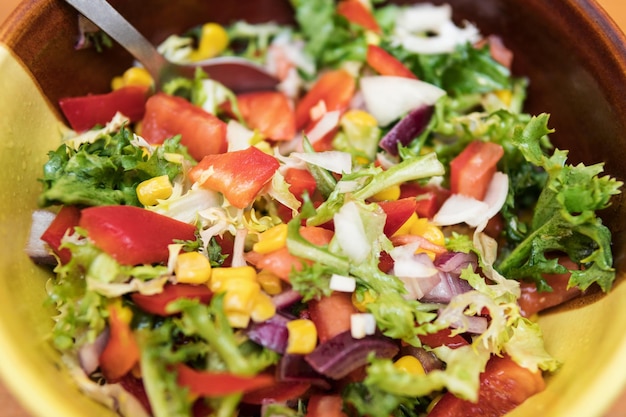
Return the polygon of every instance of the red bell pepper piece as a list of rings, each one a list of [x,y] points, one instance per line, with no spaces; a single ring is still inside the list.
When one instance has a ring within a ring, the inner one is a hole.
[[[254,92],[237,95],[237,100],[238,106],[244,120],[250,128],[256,129],[262,133],[268,138],[276,141],[289,140],[293,139],[296,133],[295,122],[295,114],[293,106],[287,96],[280,92],[268,91],[266,92]]]
[[[109,338],[106,345],[99,358],[100,369],[108,382],[114,382],[119,380],[131,370],[139,360],[140,351],[129,323],[124,320],[121,315],[121,307],[116,305],[111,304],[107,308],[109,315],[108,323],[109,325]]]
[[[189,177],[193,182],[202,181],[201,185],[206,188],[221,192],[232,205],[239,208],[245,208],[254,201],[258,194],[271,179],[280,164],[276,158],[261,151],[255,147],[250,147],[246,149],[215,155],[206,155],[189,173]],[[211,174],[204,178],[202,174],[210,169]]]
[[[311,198],[317,187],[316,181],[312,174],[308,170],[293,168],[289,168],[285,174],[285,180],[289,185],[289,189],[292,194],[302,202],[302,196],[306,191]]]
[[[434,348],[442,346],[446,346],[452,349],[467,345],[470,343],[460,335],[451,336],[451,329],[444,329],[437,332],[430,334],[423,335],[419,335],[418,337],[422,343],[432,348]]]
[[[78,132],[88,130],[97,125],[104,125],[111,120],[117,112],[121,113],[133,122],[139,121],[143,118],[145,110],[145,106],[148,94],[148,88],[140,86],[129,86],[104,94],[94,94],[78,97],[69,97],[60,99],[59,104],[62,111],[73,130]]]
[[[479,395],[477,403],[457,398],[449,392],[443,395],[427,416],[432,417],[466,417],[503,416],[521,404],[528,398],[544,389],[545,383],[540,372],[533,372],[519,365],[508,357],[494,357],[488,361],[485,371],[480,375]]]
[[[169,255],[168,246],[175,240],[195,240],[196,227],[148,210],[132,206],[99,206],[87,208],[82,211],[79,226],[86,230],[90,239],[101,249],[109,254],[121,264],[130,265],[158,263],[163,263],[167,261]]]
[[[416,212],[419,217],[431,219],[438,211],[443,203],[451,194],[450,190],[437,186],[424,186],[414,183],[406,183],[401,185],[401,190],[400,199],[410,197],[414,197],[417,203]]]
[[[187,387],[191,393],[199,396],[214,397],[219,397],[231,394],[251,391],[273,385],[275,381],[274,377],[270,375],[261,374],[254,376],[240,376],[225,372],[198,371],[183,364],[178,364],[176,368],[177,372],[177,381],[180,386]]]
[[[186,299],[197,300],[204,304],[209,304],[213,294],[210,289],[204,285],[180,284],[166,284],[161,293],[150,295],[146,295],[139,293],[132,293],[131,298],[136,305],[143,310],[149,313],[161,316],[168,316],[174,314],[167,311],[166,307],[171,302],[181,299]]]
[[[472,142],[456,157],[450,162],[450,181],[452,193],[465,195],[481,201],[484,197],[492,178],[496,171],[498,162],[504,154],[504,150],[501,145],[495,143],[479,141]]]
[[[351,23],[361,26],[366,29],[380,34],[380,28],[372,12],[359,0],[342,0],[337,4],[337,8],[336,10],[338,14],[346,18]]]
[[[41,239],[48,244],[54,253],[58,256],[61,263],[66,264],[71,259],[71,252],[68,248],[61,249],[60,247],[62,238],[69,230],[72,231],[75,226],[78,226],[80,217],[80,209],[75,206],[63,206],[59,211],[52,222],[43,234],[42,233]]]
[[[296,105],[296,129],[299,130],[306,126],[311,119],[310,113],[312,108],[324,101],[327,112],[337,110],[342,111],[346,109],[355,92],[356,86],[356,80],[350,73],[342,69],[328,71],[321,75],[314,85]]]
[[[417,79],[417,76],[399,60],[382,48],[376,45],[370,44],[369,43],[366,55],[366,60],[367,64],[380,74],[386,76],[396,76],[408,78]]]
[[[343,398],[339,395],[329,395],[315,394],[310,397],[307,407],[307,412],[305,417],[348,417],[342,410],[343,408]]]
[[[417,205],[417,199],[409,197],[391,201],[384,201],[378,202],[378,204],[386,214],[386,220],[384,228],[384,232],[386,236],[390,237],[415,213]]]
[[[226,131],[226,123],[215,116],[194,105],[182,98],[168,95],[164,93],[159,93],[147,99],[146,110],[142,125],[141,135],[151,144],[160,144],[166,139],[181,134],[181,143],[186,146],[190,155],[199,162],[206,155],[222,153],[227,150]]]

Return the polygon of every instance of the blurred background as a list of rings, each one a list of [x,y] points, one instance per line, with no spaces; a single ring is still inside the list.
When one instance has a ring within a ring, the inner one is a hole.
[[[0,381],[0,417],[30,417],[30,414],[17,402]],[[626,0],[596,0],[608,13],[619,26],[626,32]],[[618,400],[614,406],[604,417],[626,417],[626,392]],[[0,0],[0,22],[4,22],[21,0]]]

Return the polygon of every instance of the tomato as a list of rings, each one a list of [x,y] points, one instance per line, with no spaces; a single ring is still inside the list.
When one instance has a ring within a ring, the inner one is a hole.
[[[71,255],[70,250],[66,248],[62,249],[60,247],[63,236],[69,231],[71,232],[75,226],[78,226],[80,217],[80,209],[75,206],[63,206],[59,211],[52,222],[42,235],[40,239],[47,243],[56,255],[58,256],[61,263],[65,264],[70,261]]]
[[[497,164],[503,155],[504,151],[501,145],[495,143],[479,141],[472,142],[456,157],[450,162],[450,181],[452,193],[465,195],[480,200],[484,198],[492,178],[497,168]]]
[[[268,387],[262,388],[244,393],[242,401],[247,404],[251,404],[260,405],[276,403],[282,403],[302,397],[309,389],[311,385],[310,383],[289,381],[276,381],[273,385]]]
[[[148,99],[140,133],[150,144],[161,144],[165,140],[176,135],[181,134],[181,143],[186,146],[190,155],[198,161],[207,155],[226,152],[227,148],[226,133],[226,123],[215,116],[194,105],[182,98],[168,95],[164,93],[158,93]]]
[[[352,293],[334,292],[328,297],[323,297],[318,300],[313,300],[309,302],[309,312],[311,320],[315,323],[320,343],[324,342],[331,339],[341,333],[350,330],[351,326],[351,315],[359,312],[352,302]]]
[[[423,186],[413,183],[406,183],[401,185],[400,199],[410,197],[414,197],[416,200],[416,212],[419,217],[424,218],[432,218],[439,210],[444,201],[451,195],[450,191],[438,186]]]
[[[343,398],[339,395],[329,395],[315,394],[310,397],[307,407],[307,412],[305,417],[348,417],[342,410],[343,408]]]
[[[568,284],[571,274],[570,272],[562,274],[545,274],[543,277],[552,288],[552,292],[538,292],[535,283],[521,283],[521,295],[518,301],[520,307],[520,311],[523,316],[529,317],[538,312],[551,307],[556,306],[577,297],[581,295],[582,291],[578,287],[568,288]],[[564,257],[559,259],[559,263],[571,270],[577,270],[579,266],[569,259]]]
[[[184,364],[178,364],[176,368],[177,374],[177,381],[180,386],[187,387],[190,393],[198,396],[219,397],[236,393],[246,392],[270,386],[274,384],[274,377],[269,375],[260,374],[255,376],[240,376],[225,372],[198,371]]]
[[[428,346],[434,348],[442,346],[446,346],[450,348],[456,348],[467,345],[470,343],[460,335],[451,336],[451,329],[444,329],[435,333],[424,335],[420,335],[418,336],[420,340],[423,344]]]
[[[450,393],[444,394],[428,415],[428,417],[499,417],[503,416],[525,401],[529,397],[545,389],[545,383],[540,372],[533,372],[516,364],[513,360],[506,356],[501,358],[493,356],[488,362],[485,371],[480,375],[479,397],[477,403],[459,399]]]
[[[381,75],[388,76],[396,76],[417,79],[417,76],[410,70],[399,60],[382,48],[376,45],[370,44],[368,46],[366,57],[366,63]]]
[[[128,86],[105,94],[96,94],[78,97],[70,97],[59,99],[59,105],[73,130],[80,132],[88,130],[98,125],[104,125],[110,121],[118,111],[128,118],[133,122],[141,120],[144,115],[146,101],[148,97],[148,87]]]
[[[337,4],[337,8],[336,10],[338,14],[346,18],[351,23],[361,26],[366,29],[380,34],[380,28],[375,18],[370,9],[367,8],[361,0],[342,0]]]
[[[209,189],[221,192],[232,205],[239,208],[244,208],[251,204],[279,167],[279,162],[275,157],[267,154],[254,147],[250,147],[243,150],[214,155],[207,155],[193,168],[189,172],[190,179],[194,182],[202,181],[200,185]],[[203,179],[203,173],[210,170],[212,174]]]
[[[241,113],[244,120],[251,129],[256,129],[268,138],[276,141],[289,140],[293,139],[296,133],[295,120],[295,113],[292,104],[286,95],[280,92],[270,91],[265,92],[256,92],[241,94],[237,96],[237,102]]]
[[[382,201],[377,203],[387,215],[384,228],[384,232],[386,236],[390,237],[414,214],[417,206],[417,202],[415,198],[407,198],[390,201]]]
[[[331,70],[322,74],[313,86],[297,104],[295,109],[296,125],[296,129],[299,130],[306,126],[311,119],[310,113],[312,108],[318,105],[322,100],[325,104],[326,111],[331,111],[338,110],[342,111],[347,108],[354,94],[356,87],[356,80],[350,73],[342,69],[337,70]]]
[[[149,313],[161,316],[168,316],[172,314],[168,312],[166,308],[169,303],[181,299],[188,299],[197,300],[204,304],[208,304],[211,299],[213,294],[206,285],[179,284],[171,284],[167,283],[163,288],[161,293],[150,295],[146,295],[139,293],[132,293],[131,298],[136,305],[143,310]]]
[[[302,202],[302,197],[305,192],[311,197],[315,191],[317,187],[316,181],[312,174],[306,169],[289,168],[286,172],[284,177],[286,182],[289,184],[289,189],[292,194]]]
[[[100,369],[108,383],[117,381],[129,372],[139,360],[140,352],[139,348],[129,324],[122,316],[121,307],[112,304],[107,307],[109,315],[108,323],[109,327],[109,338],[106,345],[99,358]]]
[[[113,257],[121,264],[128,265],[163,263],[167,261],[169,256],[168,245],[177,240],[195,240],[196,227],[148,210],[132,206],[99,206],[87,208],[82,210],[79,226],[85,229],[95,245]]]

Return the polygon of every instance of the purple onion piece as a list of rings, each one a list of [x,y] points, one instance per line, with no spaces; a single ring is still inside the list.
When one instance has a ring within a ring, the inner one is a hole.
[[[422,347],[415,347],[410,345],[408,346],[403,346],[400,351],[399,356],[412,356],[419,360],[423,367],[426,373],[439,369],[440,370],[444,368],[444,363],[432,352],[428,351]]]
[[[467,321],[467,327],[464,332],[475,334],[480,334],[484,333],[487,329],[489,324],[487,318],[482,316],[468,316],[465,318]],[[461,323],[454,323],[450,326],[453,328],[458,328],[462,326]]]
[[[330,384],[326,379],[312,368],[310,364],[306,361],[304,355],[289,354],[285,354],[281,359],[276,368],[276,377],[278,381],[295,382],[300,382],[309,383],[323,389],[330,389]]]
[[[99,358],[108,343],[110,331],[107,326],[96,338],[92,343],[88,343],[82,346],[81,347],[78,352],[78,357],[79,363],[86,375],[89,375],[96,371],[99,366]]]
[[[452,297],[462,293],[472,290],[472,288],[468,282],[447,272],[440,272],[441,280],[439,283],[420,299],[419,301],[435,303],[449,303]]]
[[[390,129],[387,134],[380,140],[379,145],[384,150],[393,155],[398,155],[398,144],[407,145],[416,137],[420,135],[424,131],[431,119],[434,110],[434,106],[421,106],[411,111]]]
[[[253,341],[262,346],[282,354],[286,350],[288,338],[288,331],[286,325],[290,320],[289,318],[277,312],[271,319],[261,323],[254,323],[247,329],[247,336]]]
[[[343,378],[351,372],[366,364],[369,355],[373,352],[378,358],[391,358],[395,356],[399,350],[398,344],[391,339],[380,335],[367,336],[361,339],[353,339],[350,331],[346,331],[321,344],[311,353],[305,356],[305,360],[309,363],[314,370],[323,375],[335,380]]]
[[[436,258],[434,264],[439,270],[459,276],[461,271],[471,265],[475,271],[478,265],[477,255],[472,252],[468,253],[458,252],[446,252]]]
[[[284,291],[279,294],[272,297],[272,302],[278,310],[288,308],[302,299],[302,295],[298,292],[292,289],[289,289]]]

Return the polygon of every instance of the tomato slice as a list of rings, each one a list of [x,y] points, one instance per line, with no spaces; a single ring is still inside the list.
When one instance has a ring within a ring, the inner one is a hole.
[[[198,371],[184,364],[178,364],[176,368],[177,372],[177,381],[180,386],[189,388],[190,393],[200,396],[213,397],[219,397],[231,394],[251,391],[274,385],[274,376],[261,374],[254,376],[240,376],[225,372]]]
[[[504,154],[504,150],[501,145],[491,142],[473,141],[455,158],[450,162],[450,181],[452,193],[465,195],[480,200],[484,198],[492,178],[496,171],[498,162]]]
[[[148,92],[148,88],[139,86],[127,86],[109,93],[103,94],[95,94],[78,97],[70,97],[59,99],[59,105],[73,130],[78,132],[88,130],[98,125],[104,125],[112,119],[117,112],[121,113],[133,122],[141,120],[144,116],[145,108]]]
[[[99,358],[100,369],[106,379],[109,383],[117,381],[129,372],[139,360],[140,351],[129,323],[122,318],[120,306],[110,304],[107,308],[109,315],[108,323],[109,325],[109,338],[105,347]]]
[[[269,91],[267,92],[254,92],[237,95],[237,102],[243,118],[251,129],[256,129],[262,133],[268,138],[276,141],[289,140],[293,139],[296,133],[294,108],[286,95],[280,92]]]
[[[309,312],[311,320],[315,323],[320,343],[327,341],[351,328],[351,315],[359,312],[352,302],[352,298],[351,293],[339,292],[334,292],[328,297],[323,297],[318,300],[313,300],[309,302]]]
[[[343,398],[339,395],[327,395],[315,394],[310,397],[307,407],[307,412],[305,417],[348,417],[342,410],[343,408]]]
[[[489,416],[496,417],[503,416],[525,401],[529,397],[545,389],[545,383],[540,372],[534,372],[522,367],[506,356],[501,358],[493,356],[488,362],[485,371],[480,375],[479,396],[477,403],[459,399],[449,392],[443,395],[427,416],[432,417],[480,417]]]
[[[159,93],[147,99],[146,109],[142,124],[141,134],[150,144],[161,144],[165,140],[176,135],[181,134],[181,143],[186,146],[190,155],[198,161],[207,155],[226,152],[227,148],[226,133],[226,123],[215,116],[194,105],[182,98],[168,95],[164,93]]]
[[[367,49],[366,60],[367,64],[380,74],[386,76],[396,76],[417,79],[417,76],[410,70],[399,60],[382,48],[376,45],[369,44]]]
[[[346,18],[351,23],[361,26],[365,29],[380,33],[380,28],[375,18],[370,9],[369,10],[361,0],[342,0],[337,4],[337,8],[336,10],[338,14]]]
[[[250,147],[245,149],[216,155],[208,155],[203,158],[200,163],[190,170],[189,177],[194,182],[202,181],[200,185],[209,189],[221,192],[232,205],[239,208],[244,208],[251,204],[279,167],[279,163],[276,158],[261,151],[255,147]],[[204,178],[203,173],[210,170],[211,174]]]
[[[82,210],[79,226],[85,229],[95,245],[112,256],[121,264],[130,265],[158,263],[165,263],[169,256],[168,245],[177,240],[195,240],[195,226],[188,224],[142,208],[131,206],[100,206],[90,207]]]
[[[132,293],[131,298],[136,305],[143,310],[149,313],[161,316],[166,316],[173,315],[165,309],[169,303],[181,299],[188,299],[197,300],[204,304],[209,304],[213,294],[210,289],[205,285],[196,285],[179,283],[177,284],[171,284],[167,283],[163,288],[161,293],[150,295],[146,295],[138,293]]]
[[[451,336],[451,329],[444,329],[437,332],[431,334],[423,335],[418,336],[421,342],[429,347],[434,348],[442,346],[446,346],[452,349],[467,345],[470,343],[460,335]]]
[[[414,197],[417,203],[416,212],[419,217],[431,219],[438,211],[443,203],[450,195],[450,191],[442,187],[436,186],[424,186],[414,183],[406,183],[401,185],[401,190],[400,199],[410,197]]]
[[[349,103],[353,96],[356,88],[356,80],[350,73],[342,69],[328,71],[321,75],[313,86],[297,104],[295,112],[296,122],[296,129],[299,130],[306,126],[311,119],[310,113],[312,108],[318,105],[323,100],[327,111],[344,110],[348,107]]]
[[[76,206],[63,206],[59,211],[52,222],[43,234],[42,233],[41,239],[48,244],[54,253],[58,256],[61,263],[66,264],[71,258],[71,251],[65,248],[63,249],[60,248],[62,238],[68,230],[73,230],[73,228],[79,224],[80,214],[80,209]]]

